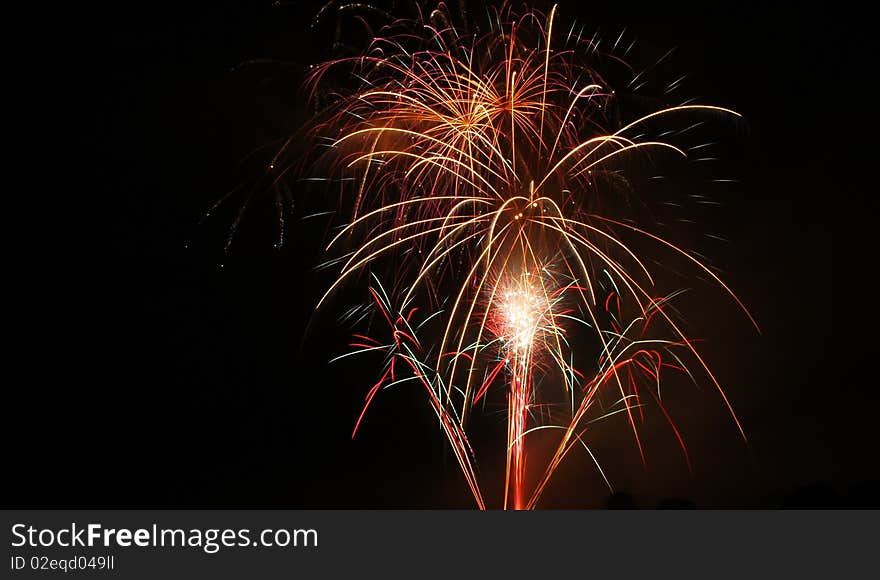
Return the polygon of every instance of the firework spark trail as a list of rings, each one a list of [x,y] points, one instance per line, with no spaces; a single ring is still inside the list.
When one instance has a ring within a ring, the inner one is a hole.
[[[507,276],[501,295],[488,306],[495,318],[491,323],[492,331],[501,341],[500,354],[509,371],[507,459],[504,507],[512,503],[513,509],[522,509],[525,505],[524,491],[526,454],[524,441],[534,390],[533,382],[534,358],[539,355],[544,343],[558,345],[559,334],[564,331],[557,325],[554,312],[558,304],[560,293],[547,294],[541,272],[522,271],[519,276]],[[536,288],[535,280],[539,282],[541,289]],[[511,489],[513,497],[508,502]]]
[[[616,93],[584,56],[598,53],[594,43],[569,36],[554,38],[555,6],[546,17],[538,12],[497,11],[491,31],[478,37],[452,25],[453,18],[438,7],[427,20],[396,20],[379,32],[363,55],[331,61],[315,68],[309,82],[317,88],[340,69],[361,82],[355,90],[339,93],[314,133],[331,141],[322,158],[347,183],[355,183],[351,219],[329,243],[326,250],[339,253],[340,273],[318,302],[319,307],[344,283],[373,269],[389,268],[393,284],[386,290],[374,279],[372,301],[393,334],[390,343],[362,336],[353,345],[360,352],[384,351],[387,367],[369,391],[355,433],[378,390],[401,382],[404,371],[423,387],[479,507],[485,507],[466,428],[474,406],[503,378],[507,393],[507,444],[503,507],[533,508],[562,459],[579,444],[596,460],[583,438],[600,390],[617,392],[618,408],[602,416],[625,414],[643,462],[645,457],[637,426],[647,392],[669,421],[689,463],[683,441],[662,403],[659,389],[661,370],[670,369],[693,375],[682,359],[690,356],[716,386],[739,430],[745,435],[732,406],[692,340],[685,336],[668,297],[659,299],[646,257],[617,232],[627,231],[684,257],[728,293],[754,323],[740,300],[720,278],[690,252],[648,230],[600,211],[615,192],[611,186],[625,160],[655,158],[665,152],[686,158],[687,150],[668,141],[633,135],[669,118],[693,114],[739,117],[733,110],[710,105],[686,104],[655,110],[626,124],[615,120]],[[535,380],[551,372],[557,369],[569,398],[569,417],[559,424],[542,424],[535,417],[546,409]],[[562,430],[557,449],[531,489],[527,489],[526,440],[529,433],[545,429]],[[598,345],[597,370],[588,377],[574,368],[574,352],[567,335],[586,329]],[[430,338],[411,328],[412,316],[422,306],[441,327]],[[668,337],[650,338],[643,333],[657,328]],[[622,304],[634,312],[626,325]]]

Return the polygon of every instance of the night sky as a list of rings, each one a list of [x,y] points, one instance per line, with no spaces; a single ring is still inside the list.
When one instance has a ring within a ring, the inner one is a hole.
[[[403,389],[378,399],[357,441],[349,440],[361,399],[376,377],[375,361],[328,365],[327,360],[344,351],[349,330],[335,322],[341,306],[308,322],[329,276],[314,272],[326,223],[296,217],[333,208],[334,196],[304,188],[280,251],[272,202],[257,203],[247,214],[228,254],[223,247],[237,204],[228,204],[201,226],[198,221],[211,204],[248,175],[239,161],[255,148],[298,127],[309,117],[299,87],[306,66],[329,55],[330,28],[307,26],[321,2],[270,3],[226,0],[185,6],[148,2],[71,10],[57,59],[63,72],[53,89],[76,127],[71,148],[48,147],[64,186],[37,185],[48,226],[37,257],[23,259],[33,288],[14,317],[26,374],[12,390],[12,489],[7,504],[36,507],[470,507],[467,490],[422,398]],[[662,421],[648,424],[648,469],[643,468],[625,423],[608,423],[595,431],[595,449],[614,485],[646,508],[670,497],[704,507],[876,506],[880,468],[876,459],[876,382],[850,378],[854,358],[841,343],[857,340],[840,328],[835,334],[833,318],[843,316],[845,328],[865,322],[850,300],[868,301],[834,265],[833,238],[844,192],[855,180],[836,160],[839,126],[854,123],[849,88],[865,41],[820,3],[706,2],[652,3],[561,1],[560,18],[615,37],[623,28],[639,50],[656,56],[676,46],[671,72],[689,73],[686,93],[742,113],[747,121],[734,132],[715,134],[731,147],[722,169],[742,182],[721,194],[723,205],[707,226],[731,241],[707,249],[763,328],[760,336],[720,292],[695,289],[690,318],[707,343],[703,350],[742,419],[750,443],[745,446],[711,384],[677,386],[671,403],[692,455],[694,473],[690,475]],[[565,466],[546,498],[545,507],[599,507],[610,494],[591,465],[578,459]],[[236,66],[256,58],[290,63]]]

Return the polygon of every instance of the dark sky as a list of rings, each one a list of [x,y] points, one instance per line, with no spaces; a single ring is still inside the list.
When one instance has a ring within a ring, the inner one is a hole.
[[[42,195],[49,232],[26,271],[35,284],[18,335],[27,369],[12,418],[13,504],[33,506],[392,507],[469,506],[466,492],[420,397],[401,391],[382,400],[357,441],[348,439],[359,405],[376,369],[368,364],[328,365],[326,361],[343,350],[348,333],[325,315],[305,334],[306,323],[328,278],[315,274],[322,224],[293,220],[284,250],[273,250],[276,232],[271,204],[259,204],[247,216],[229,254],[224,256],[225,229],[234,217],[234,204],[200,227],[200,215],[244,176],[237,163],[253,148],[298,126],[304,119],[303,100],[297,88],[303,67],[327,55],[330,30],[308,28],[319,2],[284,5],[229,0],[185,6],[148,2],[64,11],[64,45],[55,51],[60,80],[52,88],[75,126],[71,149],[51,149],[64,185]],[[650,55],[676,46],[674,70],[690,73],[689,90],[703,101],[730,107],[745,115],[746,126],[733,137],[736,152],[726,165],[742,181],[711,224],[732,243],[712,248],[714,258],[764,329],[761,336],[718,294],[700,304],[698,329],[708,342],[709,359],[732,399],[751,441],[745,446],[708,383],[699,390],[684,384],[676,409],[695,464],[689,475],[670,433],[651,423],[647,472],[621,423],[597,430],[595,447],[617,489],[632,493],[642,506],[670,497],[689,499],[702,507],[775,506],[808,487],[832,504],[863,493],[880,478],[872,422],[879,397],[873,383],[851,379],[841,341],[854,340],[834,333],[833,318],[844,315],[846,325],[860,325],[833,265],[833,240],[842,192],[855,178],[840,171],[835,151],[847,122],[856,53],[866,49],[865,41],[822,4],[739,2],[632,3],[561,2],[560,17],[615,36],[623,29]],[[599,506],[609,494],[588,464],[572,461],[547,506]],[[310,191],[299,201],[297,212],[332,208],[332,199]],[[260,65],[231,70],[250,59],[278,59],[290,66]]]

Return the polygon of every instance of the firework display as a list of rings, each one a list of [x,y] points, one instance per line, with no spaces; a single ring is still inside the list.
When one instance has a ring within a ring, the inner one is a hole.
[[[626,420],[639,454],[645,455],[638,427],[645,404],[660,408],[689,463],[685,442],[663,404],[661,384],[671,372],[712,383],[744,439],[745,434],[732,406],[674,306],[679,290],[659,287],[655,268],[660,255],[673,254],[726,293],[754,323],[741,301],[705,261],[620,209],[636,194],[624,184],[629,166],[687,157],[687,150],[674,143],[667,128],[699,116],[729,121],[740,115],[723,107],[692,103],[659,107],[630,120],[621,111],[620,99],[601,71],[601,62],[623,61],[562,22],[555,11],[512,10],[506,4],[491,11],[488,31],[468,30],[442,6],[411,19],[394,19],[376,32],[365,52],[314,66],[308,83],[315,93],[338,76],[356,80],[355,86],[334,90],[311,132],[313,144],[322,145],[319,162],[328,179],[340,183],[347,221],[329,241],[327,266],[339,269],[317,306],[321,309],[339,289],[356,280],[369,280],[371,323],[354,337],[349,355],[373,355],[382,361],[377,380],[368,391],[352,435],[357,434],[381,390],[400,385],[422,389],[478,508],[487,509],[486,486],[503,486],[503,509],[535,509],[562,461],[575,449],[586,453],[604,478],[604,472],[590,448],[589,430],[596,421],[613,416]],[[503,407],[507,426],[503,482],[486,481],[467,427],[488,402]],[[530,451],[530,440],[540,432],[555,439],[550,453]]]

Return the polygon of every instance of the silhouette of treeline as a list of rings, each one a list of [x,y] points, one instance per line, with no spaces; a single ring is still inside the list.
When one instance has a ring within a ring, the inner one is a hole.
[[[741,507],[780,509],[880,509],[880,481],[869,481],[854,485],[840,492],[830,485],[823,483],[811,483],[788,491],[777,493],[757,501],[752,505],[745,505]],[[692,500],[680,498],[663,498],[655,505],[639,505],[631,493],[620,491],[609,496],[604,503],[605,509],[694,509],[698,507]],[[708,507],[724,507],[722,506],[704,506]]]

